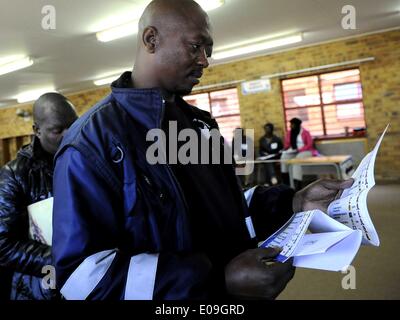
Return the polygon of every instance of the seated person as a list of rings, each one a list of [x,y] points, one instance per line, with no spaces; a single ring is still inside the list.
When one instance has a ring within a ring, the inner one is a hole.
[[[274,126],[271,122],[264,125],[265,134],[260,138],[260,149],[259,153],[260,157],[267,156],[276,155],[272,157],[267,158],[271,160],[280,158],[280,152],[283,148],[283,144],[281,138],[273,134]],[[265,163],[264,166],[266,173],[266,182],[274,185],[278,183],[278,181],[275,168],[274,163]]]
[[[315,156],[317,153],[313,146],[313,140],[311,136],[310,132],[301,126],[302,121],[298,118],[292,118],[290,121],[291,130],[286,133],[284,144],[284,151],[281,157],[282,160],[286,160],[296,158],[305,158]],[[293,165],[293,177],[296,191],[297,190],[301,189],[302,173],[301,167],[297,165]],[[288,167],[285,163],[281,163],[281,170],[283,179],[286,184],[288,184]]]

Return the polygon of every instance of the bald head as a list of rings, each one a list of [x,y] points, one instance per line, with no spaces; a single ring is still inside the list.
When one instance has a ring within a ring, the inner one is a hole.
[[[59,114],[60,116],[67,115],[72,113],[76,114],[74,106],[67,100],[67,98],[60,94],[55,92],[47,93],[39,97],[35,102],[33,106],[33,112],[34,122],[38,124],[44,123],[42,122],[46,120],[48,114]]]
[[[207,59],[211,54],[213,42],[211,35],[208,16],[194,0],[153,0],[146,8],[139,22],[139,26],[137,52],[133,76],[133,86],[139,88],[159,88],[164,95],[169,96],[180,95],[189,93],[202,75],[202,69],[208,67]]]
[[[199,16],[203,19],[208,20],[208,16],[202,9],[197,2],[190,0],[153,0],[146,8],[139,21],[139,35],[149,26],[153,26],[157,28],[161,31],[167,29],[172,30],[181,23],[188,23]]]
[[[41,145],[45,151],[53,155],[56,151],[66,131],[77,118],[77,115],[74,106],[61,94],[51,92],[53,93],[47,93],[43,95],[36,100],[33,106],[33,116],[34,120],[33,129],[36,135],[40,141]]]

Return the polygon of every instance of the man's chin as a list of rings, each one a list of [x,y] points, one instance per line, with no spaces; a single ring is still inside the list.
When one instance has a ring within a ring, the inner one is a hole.
[[[176,93],[181,96],[184,96],[190,94],[192,92],[193,86],[188,86],[186,87],[182,87],[177,89]]]

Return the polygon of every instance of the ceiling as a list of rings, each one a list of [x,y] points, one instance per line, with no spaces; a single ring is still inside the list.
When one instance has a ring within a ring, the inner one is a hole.
[[[61,93],[69,93],[94,87],[93,80],[127,69],[131,69],[135,59],[135,35],[106,43],[98,42],[94,33],[114,23],[120,24],[139,16],[148,0],[22,0],[0,0],[0,59],[12,55],[32,56],[36,62],[28,68],[0,76],[0,107],[16,104],[15,96],[23,91],[31,90],[52,85]],[[356,8],[356,30],[344,30],[341,26],[341,21],[344,16],[341,12],[343,6],[349,4],[349,0],[226,0],[225,5],[209,13],[213,27],[215,49],[254,38],[302,32],[304,42],[264,51],[268,53],[288,48],[301,46],[400,26],[400,0],[352,0],[351,4]],[[56,30],[42,30],[42,20],[44,16],[41,12],[43,6],[51,4],[56,10]]]

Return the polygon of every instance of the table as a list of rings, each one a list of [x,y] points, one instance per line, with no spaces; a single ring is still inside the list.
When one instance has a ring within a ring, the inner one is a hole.
[[[256,184],[258,183],[260,174],[261,166],[256,166],[260,164],[275,163],[281,163],[286,161],[279,159],[267,159],[263,160],[257,159],[253,159],[255,160],[236,160],[236,167],[242,167],[247,166],[247,171],[248,172],[243,175],[245,176],[244,180],[246,185],[250,180],[251,183],[256,182]],[[252,166],[248,166],[249,164]],[[261,182],[264,183],[265,181]]]
[[[337,155],[333,156],[323,156],[303,158],[296,158],[287,160],[284,162],[288,165],[289,171],[290,186],[294,189],[293,172],[293,165],[299,165],[302,167],[303,173],[310,174],[323,174],[332,173],[332,168],[334,173],[336,173],[338,179],[348,178],[354,170],[352,156],[350,155]]]

